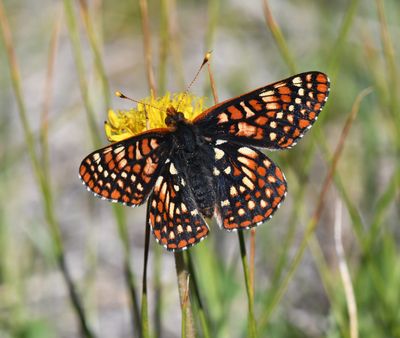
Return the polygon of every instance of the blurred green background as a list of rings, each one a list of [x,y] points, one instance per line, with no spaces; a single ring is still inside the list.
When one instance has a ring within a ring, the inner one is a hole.
[[[208,49],[213,51],[211,65],[220,101],[302,71],[319,70],[327,73],[332,81],[330,98],[318,121],[300,144],[290,151],[269,153],[286,174],[289,190],[286,200],[272,220],[257,229],[255,263],[255,313],[258,337],[400,337],[400,207],[400,88],[399,81],[400,2],[396,0],[358,0],[248,1],[231,0],[217,1],[150,0],[148,6],[151,41],[143,35],[142,24],[143,13],[138,1],[80,0],[48,1],[0,0],[1,37],[0,42],[0,337],[80,337],[80,327],[65,280],[66,272],[74,286],[88,326],[97,337],[134,337],[138,335],[131,304],[133,298],[126,285],[128,280],[139,304],[144,250],[145,208],[118,208],[94,198],[84,190],[78,178],[78,167],[82,158],[97,147],[108,144],[102,129],[109,108],[128,109],[132,104],[112,96],[117,89],[138,100],[149,95],[143,42],[151,42],[152,60],[158,93],[182,91],[191,80]],[[204,313],[198,303],[192,302],[198,337],[247,337],[247,298],[236,233],[223,232],[212,221],[209,238],[190,251]],[[181,317],[173,254],[166,252],[150,238],[148,290],[150,332],[153,337],[178,337],[181,331]],[[345,142],[331,187],[324,195],[324,209],[315,232],[306,231],[317,206],[339,139]],[[207,73],[205,69],[191,89],[194,94],[207,96],[209,106],[213,102]],[[346,138],[340,136],[350,112],[358,113]],[[358,94],[370,87],[371,93],[357,102]],[[309,243],[303,256],[299,250],[306,237]],[[342,229],[341,240],[335,240],[335,230]],[[299,258],[299,267],[291,265],[295,257]]]

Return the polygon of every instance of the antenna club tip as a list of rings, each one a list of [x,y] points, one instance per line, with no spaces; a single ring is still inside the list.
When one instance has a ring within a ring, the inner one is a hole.
[[[121,98],[125,96],[119,91],[116,91],[115,93],[115,97],[116,96]]]
[[[206,64],[208,62],[211,57],[212,51],[208,51],[205,55],[203,61],[202,66]]]

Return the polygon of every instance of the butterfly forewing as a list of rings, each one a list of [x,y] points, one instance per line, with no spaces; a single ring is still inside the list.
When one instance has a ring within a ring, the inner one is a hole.
[[[315,122],[329,94],[329,80],[325,74],[318,72],[309,72],[300,74],[226,101],[211,108],[195,118],[194,122],[208,137],[235,141],[240,143],[273,149],[291,148]]]
[[[150,192],[168,155],[168,134],[168,130],[156,132],[151,132],[142,134],[111,145],[96,151],[87,156],[82,162],[80,166],[79,173],[83,182],[90,191],[103,198],[111,201],[124,203],[129,206],[142,204]]]
[[[152,194],[149,199],[149,222],[154,235],[159,243],[171,251],[183,250],[190,246],[195,244],[206,237],[208,233],[208,227],[200,213],[197,207],[190,189],[185,180],[177,170],[173,162],[169,162],[161,173],[157,180]]]
[[[230,143],[219,140],[215,148],[218,155],[213,173],[216,178],[217,201],[216,210],[216,217],[222,227],[228,230],[244,229],[259,225],[270,217],[279,206],[285,196],[287,188],[285,179],[281,170],[265,155],[256,149],[249,146],[245,146],[238,144]]]

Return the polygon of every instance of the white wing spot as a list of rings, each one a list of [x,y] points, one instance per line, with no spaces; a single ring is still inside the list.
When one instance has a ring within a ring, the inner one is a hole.
[[[217,140],[215,144],[218,145],[219,145],[223,144],[227,142],[226,140]]]
[[[173,163],[171,162],[170,166],[169,171],[172,175],[176,175],[178,173]]]
[[[215,167],[214,166],[213,171],[214,176],[216,176],[220,175],[220,171]]]
[[[229,200],[227,199],[223,201],[221,201],[221,206],[229,206],[230,204]]]
[[[216,160],[220,160],[224,155],[225,154],[223,150],[222,152],[222,150],[218,148],[214,148],[215,156]]]

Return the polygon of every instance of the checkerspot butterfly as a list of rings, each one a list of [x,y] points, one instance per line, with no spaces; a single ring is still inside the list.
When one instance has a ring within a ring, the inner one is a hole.
[[[285,197],[287,189],[285,178],[280,168],[257,148],[279,150],[293,147],[316,120],[329,95],[329,80],[325,74],[318,72],[307,72],[282,80],[220,103],[206,110],[191,121],[187,120],[183,113],[171,107],[167,109],[166,128],[153,129],[95,151],[82,160],[79,171],[81,179],[88,189],[101,198],[131,206],[141,205],[148,199],[147,220],[157,241],[170,251],[182,250],[197,243],[206,237],[209,231],[205,218],[215,217],[221,227],[227,230],[247,229],[259,225],[271,217]]]

